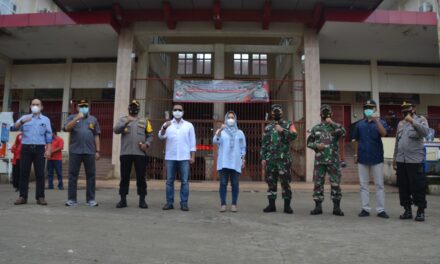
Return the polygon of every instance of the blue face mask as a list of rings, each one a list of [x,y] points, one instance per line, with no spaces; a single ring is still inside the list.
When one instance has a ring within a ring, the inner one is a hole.
[[[79,112],[84,114],[88,114],[89,110],[89,108],[87,107],[81,107],[80,109],[79,107]]]
[[[364,113],[367,118],[372,116],[374,112],[374,110],[372,109],[366,109],[365,108]]]

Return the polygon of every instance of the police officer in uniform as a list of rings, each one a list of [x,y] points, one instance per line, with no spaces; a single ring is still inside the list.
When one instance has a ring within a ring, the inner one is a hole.
[[[310,213],[314,215],[322,214],[322,203],[324,199],[324,186],[326,173],[328,173],[331,186],[331,195],[334,205],[333,214],[339,216],[343,216],[344,214],[340,208],[341,193],[340,184],[341,173],[340,170],[339,147],[339,139],[345,136],[345,130],[341,124],[335,123],[332,119],[332,110],[330,106],[323,104],[320,109],[320,113],[322,122],[312,128],[311,133],[307,139],[307,147],[315,151],[314,178],[313,176],[314,186],[313,198],[315,202],[315,208]]]
[[[400,121],[397,128],[393,165],[397,173],[397,183],[399,190],[400,205],[404,208],[404,213],[400,215],[400,219],[413,219],[411,205],[414,204],[418,207],[415,221],[425,221],[425,208],[427,207],[426,194],[426,186],[427,182],[423,164],[424,157],[423,142],[423,138],[427,136],[429,132],[428,122],[425,117],[417,115],[414,103],[405,101],[402,105],[403,120]]]
[[[283,115],[282,107],[278,104],[271,105],[271,114],[272,120],[270,124],[266,126],[262,141],[262,147],[260,152],[262,161],[262,166],[265,173],[265,179],[268,186],[268,197],[269,205],[262,210],[266,213],[276,211],[275,203],[277,195],[277,183],[280,179],[282,190],[282,196],[284,200],[284,212],[291,215],[293,211],[290,205],[292,197],[292,193],[290,185],[291,179],[291,167],[292,159],[290,151],[290,142],[297,138],[297,132],[292,122],[282,119]]]
[[[148,208],[145,198],[147,192],[146,179],[146,150],[150,147],[153,140],[153,130],[149,120],[138,117],[140,106],[139,102],[136,100],[132,100],[128,107],[129,116],[121,117],[113,129],[115,134],[121,134],[120,168],[121,177],[119,190],[120,200],[115,207],[120,208],[128,207],[126,197],[128,195],[130,178],[132,166],[134,164],[136,175],[137,192],[139,196],[139,207],[144,209]]]

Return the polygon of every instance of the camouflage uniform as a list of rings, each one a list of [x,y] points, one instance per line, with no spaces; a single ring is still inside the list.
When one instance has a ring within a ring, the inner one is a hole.
[[[266,160],[265,180],[268,185],[268,199],[276,199],[277,193],[277,182],[279,177],[282,187],[282,195],[283,199],[291,200],[292,195],[291,186],[290,188],[291,176],[290,171],[292,160],[290,152],[290,142],[298,137],[294,126],[291,122],[280,119],[279,121],[273,121],[265,127],[265,130],[262,141],[261,156],[262,160]],[[283,132],[279,133],[278,132],[275,127],[278,123],[283,128]]]
[[[339,147],[338,142],[340,138],[345,136],[345,129],[338,123],[330,124],[323,122],[317,125],[312,128],[311,133],[307,139],[307,147],[315,151],[315,159],[313,181],[314,179],[314,188],[313,199],[321,203],[324,199],[324,190],[325,174],[328,173],[331,186],[331,196],[333,200],[340,200],[342,195],[341,194],[340,184],[341,172],[340,173]],[[316,146],[321,143],[325,144],[325,149],[320,152]]]

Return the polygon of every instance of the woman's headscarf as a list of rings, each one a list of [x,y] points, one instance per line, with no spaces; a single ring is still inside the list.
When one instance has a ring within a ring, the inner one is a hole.
[[[233,148],[235,143],[235,136],[239,131],[237,123],[237,116],[234,111],[228,111],[225,115],[224,119],[224,123],[226,127],[225,126],[224,130],[228,134],[230,138],[229,143],[230,148]],[[232,113],[234,116],[235,122],[233,126],[228,126],[227,122],[228,116],[228,115]]]

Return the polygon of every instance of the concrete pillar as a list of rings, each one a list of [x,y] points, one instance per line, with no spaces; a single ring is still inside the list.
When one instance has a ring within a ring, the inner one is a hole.
[[[135,95],[136,99],[140,100],[140,116],[144,117],[146,113],[147,112],[148,112],[148,115],[151,115],[150,109],[147,111],[146,106],[146,98],[148,86],[148,80],[143,80],[147,78],[148,78],[149,62],[149,54],[147,51],[143,51],[139,56],[138,59],[136,73],[136,80],[137,78],[135,85],[136,86]]]
[[[214,44],[214,79],[224,79],[225,71],[224,72],[225,64],[225,45],[222,43],[216,43],[218,44]],[[213,113],[219,120],[223,120],[223,116],[225,111],[225,105],[222,103],[214,103],[214,106]]]
[[[305,127],[307,131],[320,122],[320,113],[321,97],[320,93],[321,89],[320,80],[320,69],[319,46],[319,38],[315,29],[306,29],[304,33],[304,43],[305,65]],[[313,172],[314,152],[307,148],[306,153],[306,181],[310,183],[313,179]],[[308,133],[304,136],[307,137]]]
[[[377,60],[371,60],[370,64],[370,68],[371,88],[371,95],[372,99],[376,101],[377,105],[377,110],[380,114],[380,109],[379,86],[379,76],[378,71]]]
[[[12,62],[10,61],[8,61],[6,65],[5,76],[4,86],[3,103],[2,108],[2,112],[5,112],[10,111],[10,102],[11,102],[10,98],[11,84],[12,66]]]
[[[68,58],[66,61],[64,75],[63,97],[62,106],[62,126],[67,118],[69,110],[69,104],[71,97],[71,83],[72,63],[72,58]]]
[[[122,28],[118,40],[118,55],[117,60],[115,93],[114,114],[114,124],[122,116],[127,114],[127,108],[130,98],[131,76],[134,33],[131,26]],[[120,135],[113,134],[112,153],[112,163],[114,166],[114,175],[116,178],[120,178],[119,162],[120,146]]]
[[[293,97],[294,102],[293,105],[293,121],[297,121],[304,117],[304,90],[298,90],[301,88],[301,84],[299,81],[304,79],[304,77],[302,73],[303,69],[303,67],[301,59],[302,52],[298,53],[299,52],[294,52],[292,55],[292,77],[294,81],[293,86],[294,86]]]

